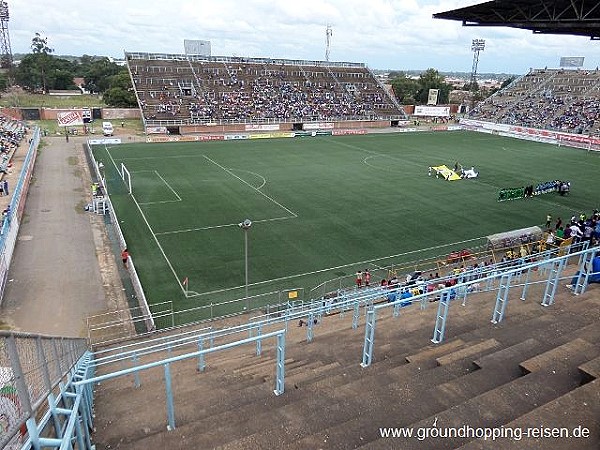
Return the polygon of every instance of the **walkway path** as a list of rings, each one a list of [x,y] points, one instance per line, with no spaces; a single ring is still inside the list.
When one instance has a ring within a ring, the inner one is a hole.
[[[68,143],[61,137],[47,137],[39,152],[14,255],[0,313],[0,319],[5,327],[18,331],[65,336],[87,336],[85,317],[89,315],[105,311],[109,302],[106,290],[121,290],[106,278],[106,265],[115,261],[103,249],[103,226],[102,217],[83,211],[90,198],[89,178],[82,149],[84,138],[72,137]]]

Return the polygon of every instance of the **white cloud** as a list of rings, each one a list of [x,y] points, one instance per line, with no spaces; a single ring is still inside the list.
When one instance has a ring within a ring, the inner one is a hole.
[[[210,1],[174,0],[167,2],[131,0],[126,1],[106,0],[94,3],[69,0],[62,0],[59,6],[36,0],[24,2],[9,2],[10,18],[9,26],[13,53],[29,52],[31,39],[36,31],[45,35],[57,54],[94,54],[121,57],[123,50],[178,53],[183,50],[183,39],[206,39],[212,42],[213,54],[262,57],[325,59],[325,27],[330,23],[333,28],[331,59],[367,63],[372,68],[421,69],[432,67],[442,70],[470,71],[472,58],[470,43],[473,38],[486,38],[487,46],[480,58],[479,72],[525,72],[529,67],[556,66],[560,56],[586,56],[586,66],[595,67],[600,59],[600,47],[583,37],[534,35],[529,31],[504,28],[463,27],[457,22],[432,19],[432,14],[479,3],[484,0],[305,0],[301,3],[281,0],[228,0]]]

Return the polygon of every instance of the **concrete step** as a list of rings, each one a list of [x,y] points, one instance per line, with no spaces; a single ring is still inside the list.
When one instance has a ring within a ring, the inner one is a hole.
[[[460,447],[460,450],[487,450],[491,448],[495,450],[596,450],[600,448],[600,380],[596,380],[572,390],[557,398],[527,413],[504,425],[506,432],[505,437],[494,440],[493,444],[488,440],[476,439]],[[558,437],[545,436],[547,437],[532,436],[532,432],[541,433],[541,427],[546,427],[545,432],[552,432],[551,428],[557,428]],[[583,428],[590,431],[588,437],[573,437],[574,431],[580,434]],[[579,424],[574,427],[565,427],[566,424]]]
[[[492,350],[499,348],[501,344],[493,338],[492,339],[488,339],[481,342],[465,346],[457,350],[442,356],[437,357],[435,360],[438,365],[445,365],[453,362],[472,357],[481,355],[485,353],[488,353]]]
[[[480,363],[483,369],[469,372],[444,382],[427,384],[427,380],[433,371],[423,372],[424,385],[413,385],[409,379],[406,388],[415,391],[408,400],[394,396],[394,406],[387,405],[387,416],[378,416],[378,411],[361,410],[361,414],[348,421],[333,426],[300,440],[294,448],[315,448],[321,441],[336,442],[353,442],[355,447],[373,439],[378,439],[378,426],[409,426],[411,417],[416,421],[433,414],[443,411],[477,396],[482,395],[516,379],[521,375],[518,365],[522,358],[520,351],[533,355],[537,352],[535,341],[525,341],[514,346],[500,350],[485,357],[487,359]],[[390,448],[403,448],[402,446],[394,447],[394,440],[390,440]],[[364,417],[379,418],[371,423]],[[442,370],[448,367],[444,365],[437,368]],[[391,422],[389,417],[395,417]],[[454,364],[460,364],[457,360]]]
[[[418,363],[425,360],[433,359],[437,357],[448,353],[464,347],[466,343],[461,339],[454,339],[454,340],[436,345],[437,344],[431,344],[421,349],[417,352],[413,354],[409,355],[405,357],[406,361],[410,363]]]
[[[585,351],[593,351],[598,347],[580,338],[577,338],[569,342],[534,357],[521,362],[520,366],[524,374],[535,372],[542,370],[547,370],[557,365],[568,364],[571,357],[578,355]]]
[[[577,368],[581,372],[582,378],[582,383],[587,383],[599,378],[600,378],[600,356],[593,359],[584,363]]]
[[[493,368],[505,365],[507,360],[513,361],[520,360],[525,357],[532,356],[536,354],[541,345],[536,339],[531,338],[517,344],[502,349],[490,354],[485,355],[473,361],[473,364],[480,369],[485,368]]]
[[[451,305],[447,341],[439,346],[430,346],[436,303],[423,311],[413,308],[403,309],[399,318],[392,318],[391,309],[377,319],[374,364],[365,370],[359,366],[364,338],[364,314],[357,330],[351,328],[352,314],[347,313],[345,318],[328,317],[316,327],[314,343],[306,343],[305,329],[290,325],[286,351],[286,393],[278,397],[273,395],[275,364],[273,343],[263,345],[263,357],[255,357],[253,345],[218,354],[207,355],[206,373],[196,373],[197,359],[172,366],[177,429],[165,434],[166,419],[163,371],[159,369],[143,375],[141,391],[132,388],[132,377],[127,377],[125,385],[112,388],[107,382],[98,388],[119,397],[109,410],[98,402],[96,425],[102,429],[102,444],[97,448],[213,448],[349,448],[364,445],[368,448],[406,448],[397,441],[379,439],[378,426],[405,426],[439,420],[459,419],[468,424],[508,423],[517,419],[509,414],[511,403],[516,404],[515,413],[523,415],[540,406],[539,402],[579,385],[581,367],[597,358],[599,304],[589,301],[568,303],[559,299],[553,307],[542,308],[538,302],[511,300],[507,317],[498,325],[489,324],[493,303],[469,296],[466,308],[455,302]],[[528,375],[520,377],[519,363],[534,360],[556,345],[564,345],[579,338],[594,346],[584,345],[578,355],[573,347],[565,358],[557,353]],[[460,350],[494,340],[500,345],[464,356]],[[158,410],[151,423],[145,423],[133,413],[150,406]],[[438,441],[428,441],[421,448],[436,448]],[[444,360],[444,365],[438,366],[435,358]]]
[[[571,374],[564,370],[551,375],[541,372],[535,372],[512,381],[497,388],[467,400],[448,409],[415,423],[411,424],[410,428],[414,430],[432,427],[434,423],[439,429],[457,429],[465,425],[475,428],[480,427],[498,427],[568,392],[576,387]],[[464,444],[473,439],[455,436],[443,439],[429,438],[421,441],[407,439],[400,441],[396,440],[395,444],[404,450],[431,448],[440,449],[453,449]],[[392,448],[385,446],[386,442],[378,437],[368,448]],[[384,443],[383,447],[378,445]]]
[[[595,343],[600,345],[600,325],[598,320],[593,323],[577,330],[573,334],[573,336],[581,338],[591,343]]]
[[[329,399],[318,412],[314,410],[314,416],[308,409],[303,417],[283,425],[280,429],[263,431],[237,441],[227,448],[249,448],[259,445],[255,448],[268,448],[272,445],[276,445],[280,448],[311,448],[328,447],[321,439],[328,440],[320,434],[325,426],[329,430],[340,426],[341,436],[348,430],[342,425],[359,417],[372,423],[389,418],[392,411],[396,412],[401,407],[412,420],[430,408],[443,410],[446,406],[434,394],[429,394],[437,383],[443,383],[462,376],[467,373],[461,362],[437,367],[433,361],[427,369],[416,364],[407,364],[339,385],[336,381],[329,387],[323,387],[322,381],[312,386],[320,385],[313,395]],[[429,383],[416,383],[415,380],[423,380],[426,375]],[[425,407],[422,402],[425,397],[432,401]]]

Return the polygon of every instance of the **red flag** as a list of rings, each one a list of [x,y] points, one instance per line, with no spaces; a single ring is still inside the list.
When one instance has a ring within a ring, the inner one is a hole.
[[[182,286],[183,285],[187,288],[189,282],[188,277],[185,277],[182,282]]]

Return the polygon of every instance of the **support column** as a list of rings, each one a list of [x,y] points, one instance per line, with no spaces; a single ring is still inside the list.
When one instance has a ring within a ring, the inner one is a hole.
[[[373,356],[374,339],[376,323],[376,313],[374,308],[370,308],[372,309],[367,310],[367,315],[365,327],[365,337],[363,351],[363,356],[361,366],[364,368],[370,366],[372,362]]]
[[[548,278],[546,285],[545,291],[542,302],[541,301],[542,306],[549,306],[554,303],[557,287],[560,281],[560,276],[564,267],[565,259],[561,259],[561,260],[550,263],[551,266],[549,271]]]
[[[262,352],[262,339],[258,339],[256,342],[256,356],[261,356]],[[257,326],[257,336],[260,337],[262,332],[262,325],[260,322]]]
[[[274,391],[274,394],[278,396],[284,393],[285,389],[285,333],[280,333],[282,334],[277,335],[277,351],[276,374],[276,383]]]
[[[354,304],[353,318],[352,325],[352,329],[356,329],[358,327],[360,316],[360,301],[356,300]]]
[[[521,295],[520,300],[524,301],[526,300],[526,296],[529,285],[530,278],[532,269],[530,267],[527,271],[526,277]]]
[[[167,412],[167,416],[168,422],[167,429],[170,431],[175,429],[175,424],[174,405],[172,388],[171,379],[170,368],[170,364],[166,363],[164,366],[164,373],[166,394]]]
[[[508,301],[508,297],[512,276],[512,272],[507,274],[502,274],[498,291],[496,302],[493,313],[493,316],[491,321],[493,324],[497,324],[503,320],[504,315]]]
[[[435,325],[433,338],[430,340],[434,343],[437,344],[443,341],[444,339],[446,324],[450,300],[450,291],[448,290],[441,293],[441,297],[439,302]]]
[[[139,388],[141,384],[140,380],[139,371],[135,371],[137,372],[134,372],[134,384],[136,388]],[[134,351],[133,357],[132,355],[133,367],[135,367],[138,365],[139,359],[138,355]]]
[[[312,342],[314,335],[314,329],[313,331],[315,316],[311,309],[311,312],[308,317],[307,322],[308,320],[307,327],[307,342]]]
[[[200,372],[204,372],[206,367],[204,353],[200,353],[198,357],[198,364],[197,371]],[[203,338],[199,338],[198,343],[198,350],[201,352],[204,348],[204,340]]]
[[[593,261],[597,254],[597,250],[595,249],[593,250],[581,255],[583,256],[580,259],[579,274],[576,281],[575,285],[572,286],[574,295],[578,295],[583,294],[588,286],[590,273],[594,272],[593,271]]]

